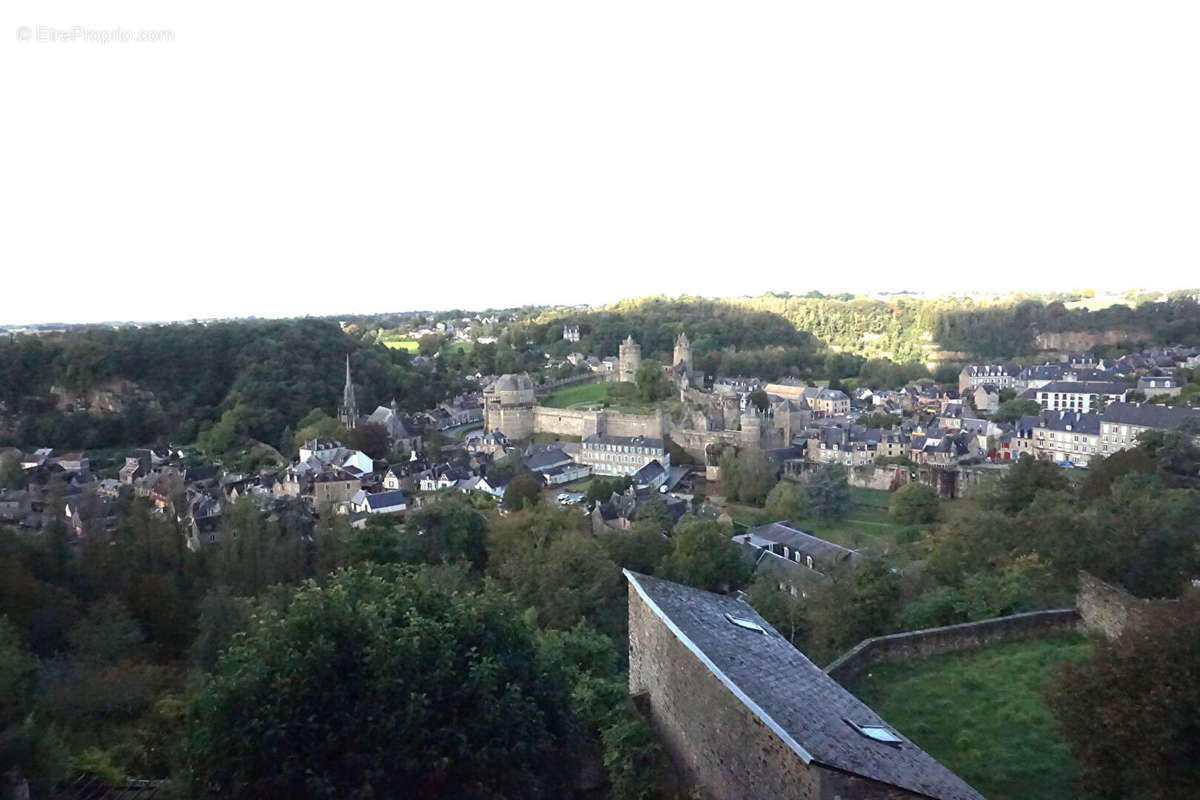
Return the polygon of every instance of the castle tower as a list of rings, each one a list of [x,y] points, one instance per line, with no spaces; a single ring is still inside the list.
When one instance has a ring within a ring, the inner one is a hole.
[[[675,342],[672,366],[684,365],[685,372],[689,374],[693,371],[692,354],[690,343],[685,333],[681,333]]]
[[[760,448],[762,444],[762,439],[764,423],[764,414],[760,412],[751,404],[742,414],[740,421],[741,426],[740,443],[743,448]]]
[[[624,382],[634,382],[641,360],[641,349],[639,345],[630,335],[619,347],[618,374],[618,380]]]
[[[338,414],[339,419],[348,430],[356,427],[359,416],[355,393],[351,378],[349,354],[346,355],[346,374],[342,402],[339,407]]]

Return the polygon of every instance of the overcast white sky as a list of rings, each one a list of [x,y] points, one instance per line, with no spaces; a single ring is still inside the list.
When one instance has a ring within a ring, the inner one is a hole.
[[[1157,2],[658,2],[654,0],[335,3],[6,0],[0,8],[0,134],[6,167],[0,180],[0,233],[3,239],[0,322],[288,315],[609,300],[646,293],[734,295],[764,291],[1169,286],[1200,284],[1200,2]],[[174,41],[101,43],[83,38],[111,28],[171,31]]]

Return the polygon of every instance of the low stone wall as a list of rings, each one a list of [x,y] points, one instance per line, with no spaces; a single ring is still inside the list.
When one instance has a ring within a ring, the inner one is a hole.
[[[1080,622],[1080,614],[1075,608],[1067,608],[1024,613],[975,622],[871,638],[865,640],[826,667],[825,672],[844,685],[855,682],[873,663],[900,661],[943,653],[970,650],[1005,641],[1052,636],[1076,630]]]

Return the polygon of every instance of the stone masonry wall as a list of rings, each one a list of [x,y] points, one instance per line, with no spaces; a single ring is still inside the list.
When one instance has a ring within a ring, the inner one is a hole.
[[[702,789],[702,797],[723,800],[899,800],[916,796],[903,790],[815,765],[808,765],[725,686],[667,626],[631,586],[629,593],[630,691],[639,701],[663,746],[683,778]]]
[[[582,438],[599,433],[615,436],[641,436],[662,438],[669,426],[669,418],[661,415],[642,415],[626,414],[610,411],[591,411],[572,409],[564,409],[536,406],[532,411],[532,433],[546,433],[558,435],[577,436]]]
[[[865,640],[840,657],[826,668],[826,673],[844,685],[853,684],[873,663],[899,661],[942,653],[970,650],[1005,641],[1052,636],[1076,630],[1080,621],[1080,614],[1075,608],[1031,612],[975,622],[871,638]]]
[[[1110,640],[1115,639],[1130,626],[1136,624],[1157,607],[1172,601],[1162,600],[1148,600],[1135,597],[1121,587],[1107,583],[1081,570],[1078,576],[1077,606],[1084,625],[1089,630],[1098,632]]]
[[[533,411],[533,433],[540,433],[584,437],[596,434],[598,426],[598,412],[537,406]]]
[[[600,432],[612,436],[642,436],[662,439],[667,429],[668,418],[661,414],[645,415],[626,414],[610,411],[602,411],[600,421]]]

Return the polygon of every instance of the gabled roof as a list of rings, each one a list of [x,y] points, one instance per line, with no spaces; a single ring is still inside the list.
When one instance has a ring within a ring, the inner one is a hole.
[[[891,726],[804,656],[744,602],[728,596],[714,594],[625,570],[623,574],[646,605],[731,693],[803,760],[942,800],[982,800],[982,796],[951,771],[902,736],[898,746],[875,741],[858,732],[853,725]],[[749,621],[765,631],[750,630],[731,623],[726,615]]]
[[[1037,389],[1037,393],[1055,393],[1106,394],[1119,395],[1123,394],[1128,390],[1125,385],[1109,381],[1097,382],[1067,381],[1054,381]]]
[[[399,506],[406,505],[406,499],[402,491],[396,490],[366,495],[365,500],[369,509],[374,510]]]
[[[1200,419],[1200,410],[1181,407],[1172,407],[1146,403],[1141,404],[1121,402],[1114,402],[1106,406],[1101,416],[1103,422],[1133,425],[1164,430],[1174,428],[1187,419]]]
[[[787,521],[778,521],[750,529],[745,533],[748,543],[763,546],[767,543],[786,545],[791,549],[797,551],[803,555],[811,555],[815,561],[831,564],[843,561],[855,561],[860,557],[857,552],[817,537],[795,528]]]
[[[661,478],[665,478],[666,471],[658,460],[656,459],[650,461],[638,470],[632,477],[632,481],[635,485],[642,484],[649,484]]]
[[[532,471],[541,471],[572,462],[572,458],[559,448],[551,446],[530,454],[525,460],[526,467]]]

